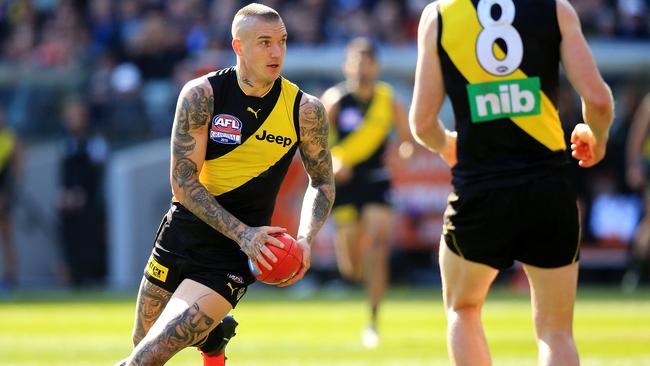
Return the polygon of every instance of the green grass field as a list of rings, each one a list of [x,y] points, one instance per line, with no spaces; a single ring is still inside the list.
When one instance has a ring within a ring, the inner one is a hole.
[[[403,289],[391,290],[381,313],[381,345],[375,350],[366,350],[359,343],[360,331],[367,316],[361,294],[357,292],[342,294],[320,292],[305,299],[292,299],[290,291],[253,288],[234,312],[240,323],[238,334],[228,348],[229,366],[276,365],[288,366],[321,365],[391,365],[447,365],[445,342],[445,321],[438,289],[420,290]],[[133,312],[134,294],[86,293],[21,293],[12,301],[0,301],[0,365],[67,365],[111,365],[130,352],[130,335]],[[580,289],[576,310],[575,334],[584,365],[650,365],[650,291],[646,289],[634,295],[624,295],[616,290]],[[490,297],[484,311],[484,319],[495,365],[536,365],[536,351],[527,295],[512,294],[505,290],[496,290]],[[167,365],[201,365],[200,357],[196,349],[186,349]]]

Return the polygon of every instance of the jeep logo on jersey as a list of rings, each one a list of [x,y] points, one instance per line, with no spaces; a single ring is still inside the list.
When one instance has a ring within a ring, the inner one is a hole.
[[[237,118],[231,115],[225,114],[219,114],[213,118],[210,133],[210,139],[218,143],[227,144],[241,144],[241,136],[242,122]]]
[[[537,77],[522,79],[514,79],[501,81],[467,85],[472,122],[482,122],[511,117],[534,115],[539,115],[541,108],[541,96],[540,79]]]
[[[284,147],[290,146],[292,144],[292,140],[291,138],[278,135],[274,135],[269,133],[265,130],[263,130],[261,135],[259,135],[259,134],[255,136],[258,140],[262,141],[265,140],[269,142],[278,144],[283,146]]]

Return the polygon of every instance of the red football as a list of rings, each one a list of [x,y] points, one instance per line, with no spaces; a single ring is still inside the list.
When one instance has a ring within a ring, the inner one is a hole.
[[[253,274],[258,280],[267,284],[276,285],[281,283],[287,280],[297,273],[301,266],[303,257],[301,248],[297,244],[296,240],[288,234],[284,233],[272,235],[284,244],[284,249],[273,245],[266,245],[278,259],[274,264],[271,260],[267,260],[272,267],[270,270],[258,263],[261,273],[257,274],[253,269],[251,264],[251,269]]]

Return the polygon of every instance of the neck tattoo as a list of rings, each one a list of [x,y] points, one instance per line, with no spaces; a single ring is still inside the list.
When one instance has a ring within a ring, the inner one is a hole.
[[[248,79],[245,78],[241,80],[242,83],[252,88],[254,88],[254,84]]]

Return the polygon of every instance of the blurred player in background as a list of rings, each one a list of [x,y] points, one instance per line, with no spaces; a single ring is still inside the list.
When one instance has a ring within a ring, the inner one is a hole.
[[[312,239],[328,216],[334,199],[333,176],[328,141],[328,124],[323,106],[318,99],[305,93],[280,75],[285,54],[287,34],[283,21],[275,10],[261,4],[251,4],[237,11],[232,24],[232,46],[237,56],[237,66],[207,74],[186,84],[179,97],[171,138],[171,183],[174,196],[171,209],[163,219],[139,291],[134,330],[135,349],[122,365],[161,365],[185,347],[198,346],[204,357],[204,365],[221,365],[225,363],[224,349],[237,324],[228,314],[237,304],[254,280],[247,263],[249,257],[257,271],[262,266],[269,269],[276,258],[266,245],[284,246],[270,234],[284,232],[285,228],[269,226],[278,190],[296,150],[300,150],[304,167],[310,179],[303,203],[297,241],[303,252],[303,265],[298,273],[281,286],[291,285],[303,277],[310,265]]]
[[[15,287],[17,278],[17,261],[16,250],[13,235],[13,230],[11,216],[11,205],[13,198],[14,181],[19,174],[21,157],[21,145],[15,133],[7,124],[4,108],[0,107],[0,243],[2,250],[2,276],[0,279],[0,292],[6,291],[9,292]]]
[[[632,241],[631,262],[623,278],[623,288],[627,291],[632,291],[636,289],[641,281],[644,273],[648,271],[650,258],[650,185],[648,187],[650,171],[650,93],[648,93],[638,107],[634,115],[628,136],[626,162],[627,160],[627,180],[630,187],[643,192],[644,197],[645,213],[637,228],[637,233]]]
[[[421,144],[438,153],[452,166],[454,192],[449,197],[439,258],[442,275],[444,303],[448,322],[448,352],[453,365],[490,365],[491,360],[481,321],[481,309],[491,284],[500,270],[510,267],[515,260],[522,262],[529,280],[540,365],[579,365],[579,358],[572,332],[573,312],[577,285],[580,233],[575,191],[569,175],[566,143],[557,111],[558,63],[562,63],[569,80],[582,99],[584,123],[576,124],[571,136],[572,155],[583,168],[591,167],[603,159],[613,112],[611,92],[601,77],[582,33],[579,20],[572,6],[565,0],[481,0],[477,1],[445,0],[428,5],[423,12],[418,31],[418,55],[410,120],[412,131]],[[446,130],[437,118],[446,93],[454,107],[457,133]]]
[[[344,278],[363,283],[367,290],[371,315],[369,325],[363,330],[362,341],[366,347],[372,348],[378,346],[377,319],[378,311],[388,281],[389,265],[389,243],[392,220],[392,212],[388,198],[390,179],[385,163],[391,133],[395,124],[402,155],[408,157],[412,152],[406,109],[397,99],[390,84],[376,80],[380,70],[375,47],[368,38],[356,38],[348,44],[343,68],[344,81],[326,90],[322,98],[331,126],[332,154],[337,193],[333,216],[336,227],[336,254],[339,271]]]

